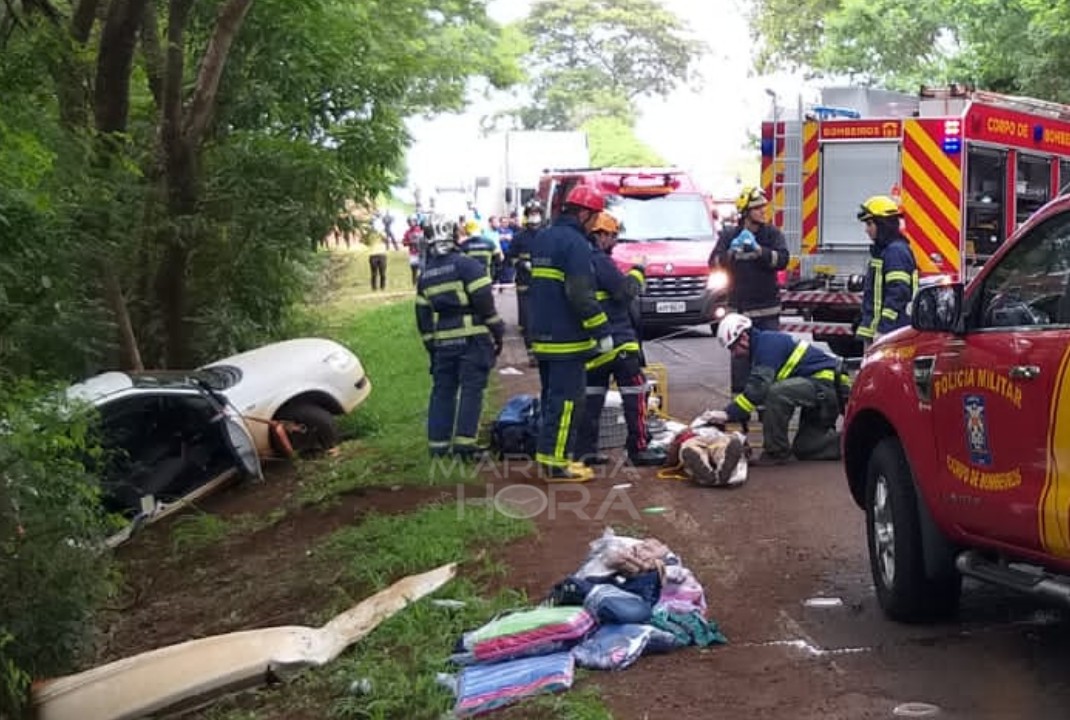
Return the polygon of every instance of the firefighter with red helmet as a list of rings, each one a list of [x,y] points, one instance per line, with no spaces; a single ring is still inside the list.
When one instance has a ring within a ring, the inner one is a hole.
[[[593,248],[593,264],[596,287],[596,296],[609,320],[614,346],[610,351],[599,355],[587,362],[586,402],[577,440],[577,456],[588,466],[608,463],[608,458],[598,453],[599,424],[611,378],[615,379],[621,395],[627,429],[626,449],[630,461],[636,466],[660,466],[666,459],[665,452],[649,447],[649,432],[646,426],[647,382],[642,370],[643,365],[639,333],[632,316],[631,307],[645,284],[645,261],[640,261],[623,274],[610,257],[621,228],[618,220],[608,212],[601,212],[595,219],[588,231]]]
[[[862,316],[855,336],[867,345],[882,335],[910,324],[908,308],[918,287],[918,274],[915,259],[908,242],[900,230],[901,211],[897,202],[888,196],[872,196],[862,203],[856,218],[865,223],[865,230],[872,243],[870,250],[871,257],[863,289]]]
[[[528,317],[533,352],[538,362],[541,382],[541,419],[536,451],[536,463],[547,482],[584,482],[593,478],[593,471],[573,459],[574,433],[583,415],[586,383],[586,361],[593,356],[613,350],[613,340],[608,318],[596,299],[591,248],[586,234],[595,217],[605,207],[604,196],[591,186],[578,185],[568,193],[561,213],[550,226],[540,231],[531,243],[532,265]]]

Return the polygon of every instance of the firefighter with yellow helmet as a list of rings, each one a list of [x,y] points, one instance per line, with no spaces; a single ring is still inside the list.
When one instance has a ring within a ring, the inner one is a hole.
[[[867,345],[882,335],[910,324],[909,307],[918,286],[918,274],[915,259],[908,242],[900,230],[901,211],[897,202],[890,197],[879,195],[868,198],[862,204],[856,218],[865,224],[865,230],[872,243],[870,250],[871,257],[865,279],[861,319],[855,336]]]

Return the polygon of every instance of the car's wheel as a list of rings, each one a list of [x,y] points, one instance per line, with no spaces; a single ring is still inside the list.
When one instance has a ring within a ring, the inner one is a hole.
[[[939,619],[952,615],[957,609],[961,587],[961,576],[955,572],[946,572],[936,579],[928,577],[926,572],[918,507],[911,469],[898,438],[886,438],[876,446],[869,461],[865,496],[868,546],[872,576],[879,604],[887,617],[904,622],[920,622]]]
[[[288,438],[293,451],[298,455],[328,450],[338,443],[338,432],[334,417],[329,411],[318,405],[308,402],[298,402],[283,407],[276,414],[275,419],[291,424],[287,429]],[[285,455],[285,448],[280,447],[281,443],[272,435],[273,450]]]

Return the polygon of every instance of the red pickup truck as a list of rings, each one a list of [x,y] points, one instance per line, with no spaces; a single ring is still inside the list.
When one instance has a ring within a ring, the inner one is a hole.
[[[1038,210],[967,285],[939,282],[920,289],[912,306],[912,325],[878,340],[865,355],[846,410],[843,445],[846,473],[852,497],[865,512],[871,569],[879,603],[888,617],[910,622],[949,616],[957,609],[963,575],[1070,605],[1070,196],[1064,196]]]
[[[716,324],[727,311],[729,278],[723,270],[709,270],[708,260],[716,241],[713,219],[713,203],[686,172],[678,169],[625,167],[549,170],[541,177],[538,194],[551,220],[557,216],[569,191],[579,184],[592,185],[607,196],[607,208],[623,221],[623,229],[612,258],[623,269],[630,267],[642,257],[646,257],[646,287],[638,302],[643,326]]]

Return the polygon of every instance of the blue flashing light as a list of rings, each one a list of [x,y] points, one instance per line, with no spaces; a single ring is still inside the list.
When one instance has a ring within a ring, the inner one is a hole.
[[[772,157],[774,154],[774,142],[772,138],[762,138],[760,146],[762,157]]]
[[[1032,133],[1034,142],[1040,143],[1044,138],[1044,128],[1041,124],[1037,124],[1033,126]]]
[[[942,145],[944,152],[948,154],[957,154],[961,152],[962,148],[962,141],[960,137],[949,136],[945,136]]]

